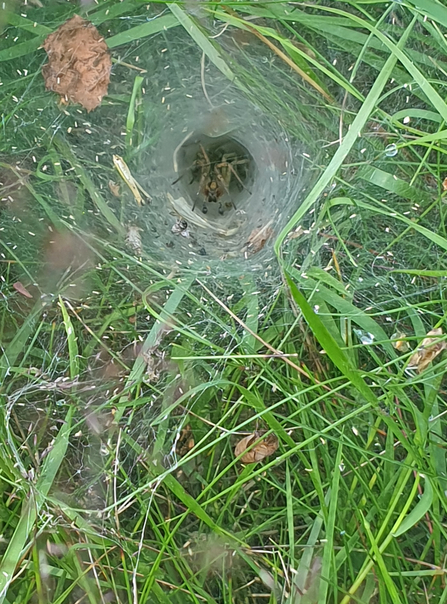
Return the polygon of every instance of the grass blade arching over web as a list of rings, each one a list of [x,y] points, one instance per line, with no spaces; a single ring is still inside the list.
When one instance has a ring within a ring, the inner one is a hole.
[[[402,519],[401,523],[399,525],[400,517],[397,523],[398,527],[393,533],[394,537],[398,537],[406,532],[422,519],[424,515],[428,512],[433,502],[434,494],[430,479],[426,477],[425,480],[425,489],[423,495],[410,513]],[[417,488],[418,479],[415,483]]]
[[[221,56],[215,45],[211,42],[207,36],[191,17],[178,5],[174,3],[170,3],[168,6],[179,22],[205,54],[224,75],[231,81],[235,81],[235,75]]]
[[[285,38],[276,34],[271,28],[263,28],[249,23],[242,19],[233,11],[227,7],[227,13],[218,12],[214,13],[224,22],[233,24],[237,27],[249,31],[266,45],[291,68],[298,73],[300,77],[316,90],[329,102],[333,102],[332,98],[329,94],[315,79],[293,60],[294,53],[299,55],[298,50]],[[286,55],[270,41],[270,37],[276,39],[291,56],[292,58]],[[327,70],[318,64],[318,62],[305,55],[303,55],[307,61],[311,62],[327,73]]]
[[[165,16],[154,18],[153,20],[120,33],[106,40],[107,45],[111,49],[146,37],[174,27],[178,26],[178,20],[174,17],[170,15],[165,15]]]
[[[275,253],[280,254],[281,245],[284,241],[287,234],[301,219],[310,209],[332,180],[358,138],[358,134],[363,128],[372,112],[375,110],[377,102],[390,76],[397,61],[395,54],[392,54],[387,60],[376,80],[344,139],[334,156],[322,175],[293,216],[286,225],[279,235],[275,243]],[[409,36],[413,28],[416,19],[414,19],[402,36],[398,47],[403,47]],[[360,18],[359,21],[363,22]]]
[[[311,306],[292,280],[287,273],[286,278],[294,300],[299,307],[315,336],[333,362],[347,379],[351,382],[364,397],[369,402],[375,407],[377,404],[377,400],[375,395],[355,368],[352,367],[346,355],[328,331],[319,317],[316,315]]]
[[[314,290],[312,300],[319,304],[321,299],[323,301],[344,315],[366,332],[373,334],[376,341],[381,342],[390,357],[395,358],[396,354],[391,344],[385,331],[376,321],[363,310],[357,307],[351,302],[338,294],[316,279],[306,278],[306,286]],[[292,276],[299,282],[300,276],[297,270],[292,267],[289,271]]]
[[[300,291],[287,272],[286,279],[291,292],[292,297],[300,309],[306,321],[326,353],[333,363],[373,408],[378,408],[378,400],[376,395],[371,388],[366,382],[358,369],[352,366],[350,360],[327,329],[325,325],[314,311],[305,297]],[[406,441],[405,435],[392,418],[384,415],[383,420],[387,426],[394,434],[397,440],[399,440],[407,450],[412,457],[413,453],[411,447]]]

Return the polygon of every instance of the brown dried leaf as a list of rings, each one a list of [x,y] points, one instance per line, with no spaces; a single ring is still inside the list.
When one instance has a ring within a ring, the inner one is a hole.
[[[444,191],[447,191],[447,177],[446,177],[443,182],[442,185]]]
[[[107,92],[112,64],[107,45],[97,29],[89,22],[83,19],[79,15],[75,15],[47,37],[43,45],[47,53],[49,62],[41,68],[47,90],[56,91],[61,97],[61,101],[81,104],[87,111],[91,111],[101,104],[101,100]]]
[[[441,328],[436,328],[427,333],[426,337],[418,347],[409,360],[408,368],[416,369],[417,373],[420,373],[425,370],[428,366],[447,346],[446,341],[437,339],[437,336],[442,336],[443,332]]]
[[[17,282],[13,284],[13,288],[19,293],[25,297],[29,299],[33,298],[32,294],[25,288],[21,282]]]
[[[276,435],[271,434],[264,438],[265,431],[257,431],[243,438],[236,444],[235,451],[235,456],[239,457],[244,451],[248,451],[240,458],[241,463],[254,463],[260,461],[274,453],[277,449],[279,444]]]
[[[273,230],[268,226],[265,226],[261,228],[257,228],[253,229],[248,238],[246,246],[246,249],[249,255],[254,254],[262,250],[266,243],[270,238],[273,234]]]
[[[141,256],[143,251],[142,248],[142,239],[140,233],[143,229],[133,225],[129,225],[127,231],[125,242],[127,247],[137,254],[137,255]]]
[[[183,457],[193,448],[195,443],[191,427],[188,423],[181,431],[176,444],[176,452],[179,457]]]
[[[108,185],[109,189],[113,196],[117,197],[118,199],[120,196],[120,185],[111,180],[109,180]]]
[[[166,370],[168,365],[165,359],[165,353],[159,350],[158,350],[157,346],[154,346],[145,351],[142,351],[140,354],[146,364],[146,375],[149,382],[155,383],[159,381],[162,372]]]

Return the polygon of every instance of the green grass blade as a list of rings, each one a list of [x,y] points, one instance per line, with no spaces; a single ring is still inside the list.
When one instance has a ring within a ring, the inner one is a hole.
[[[330,201],[331,205],[351,205],[367,209],[378,214],[380,214],[399,221],[405,224],[424,236],[442,249],[447,250],[447,239],[435,232],[421,225],[407,217],[389,208],[383,203],[376,200],[374,206],[368,203],[357,200],[353,200],[349,198],[335,198]]]
[[[322,175],[298,209],[283,229],[275,242],[275,252],[279,255],[281,246],[290,230],[299,222],[304,215],[308,213],[312,206],[330,183],[345,159],[358,139],[358,133],[362,130],[374,109],[381,94],[390,77],[397,60],[396,54],[394,52],[387,60],[371,89],[361,108],[357,114],[353,122],[342,143]],[[398,47],[403,47],[409,35],[413,28],[415,20],[414,19],[402,36]]]
[[[116,416],[116,422],[119,422],[125,410],[125,406],[128,401],[128,396],[127,391],[132,388],[132,385],[140,383],[146,369],[146,364],[144,360],[144,354],[152,348],[157,345],[165,323],[172,317],[195,278],[194,276],[181,280],[173,290],[157,320],[148,334],[144,343],[140,354],[135,361],[128,377],[124,390],[126,393],[120,401],[123,405],[118,410]],[[166,414],[169,415],[170,411],[166,410]]]
[[[25,42],[7,48],[0,51],[0,62],[4,62],[14,60],[12,59],[18,58],[37,51],[44,41],[47,36],[45,35],[41,35],[33,38]]]
[[[169,29],[178,26],[179,22],[176,18],[170,15],[164,15],[166,16],[159,17],[141,25],[139,25],[128,30],[120,33],[106,40],[107,45],[111,49],[152,35]]]
[[[425,489],[422,496],[416,505],[407,516],[405,516],[401,523],[395,523],[399,526],[393,533],[394,537],[398,537],[406,532],[422,519],[424,515],[428,512],[433,502],[434,494],[430,479],[426,477],[425,480]],[[418,483],[416,480],[416,487]]]
[[[185,29],[198,46],[219,70],[231,81],[235,81],[235,75],[223,59],[216,46],[211,42],[209,38],[196,23],[194,19],[187,14],[178,4],[172,3],[168,4],[170,10],[174,14],[178,21]]]
[[[322,509],[314,519],[307,543],[302,555],[302,557],[292,584],[290,596],[286,604],[309,604],[307,597],[305,586],[312,569],[312,562],[317,543],[320,537],[320,533],[324,524],[324,514]],[[325,502],[326,507],[329,504],[332,490],[329,488],[326,493]]]
[[[28,339],[35,329],[36,320],[43,310],[42,302],[38,300],[32,309],[24,322],[20,328],[15,334],[11,342],[8,344],[0,358],[0,384],[2,384],[10,368],[15,364],[17,359],[21,352],[25,349],[25,345]]]
[[[136,76],[134,82],[132,93],[130,100],[126,123],[126,147],[128,148],[132,147],[133,141],[133,133],[135,122],[135,112],[137,99],[141,97],[141,90],[144,80],[144,78],[140,76]]]
[[[377,405],[377,401],[376,397],[364,380],[354,367],[351,366],[348,358],[324,325],[319,316],[313,310],[311,306],[290,277],[286,273],[286,278],[293,298],[301,310],[306,321],[317,339],[326,352],[329,357],[342,373],[357,389],[365,398],[369,402],[375,406]]]
[[[391,577],[390,577],[388,569],[378,545],[378,544],[372,532],[370,524],[363,516],[360,510],[362,516],[364,529],[370,541],[375,563],[376,563],[380,571],[386,587],[389,593],[392,603],[401,604],[401,600],[395,585]]]
[[[31,536],[36,519],[43,505],[65,455],[68,446],[72,420],[73,408],[69,407],[64,423],[55,439],[54,445],[44,461],[40,475],[34,488],[29,492],[29,497],[24,499],[22,513],[17,526],[0,563],[0,604],[4,604],[8,588],[12,580],[17,566],[23,555],[25,547]]]
[[[76,338],[72,322],[64,303],[63,299],[59,295],[59,303],[62,313],[64,325],[67,337],[67,341],[69,356],[70,375],[71,379],[75,379],[79,374],[79,355],[77,343],[77,338]]]
[[[356,16],[334,8],[326,7],[322,10],[333,13],[348,16],[357,24],[365,27],[379,39],[393,54],[402,64],[413,78],[425,95],[426,97],[437,110],[445,122],[447,122],[447,105],[443,99],[420,71],[414,64],[412,60],[402,51],[403,45],[401,44],[402,40],[396,45],[376,28],[368,22],[363,20]],[[404,38],[408,31],[408,27],[403,36]],[[413,28],[414,19],[410,27]]]
[[[340,471],[342,459],[343,448],[343,444],[341,441],[337,450],[337,454],[334,463],[332,482],[330,490],[331,494],[329,501],[329,507],[327,519],[325,526],[325,543],[321,571],[321,578],[318,599],[318,604],[324,604],[327,602],[329,586],[329,580],[332,574],[332,569],[335,569],[334,558],[334,535],[339,497],[340,485]]]
[[[430,203],[432,198],[428,193],[413,186],[401,179],[392,174],[371,166],[363,166],[358,172],[358,177],[364,180],[402,197],[413,201],[419,203],[423,202]]]
[[[63,158],[71,164],[80,181],[88,192],[100,212],[113,228],[120,234],[124,236],[125,232],[124,228],[103,197],[100,193],[87,172],[76,157],[68,144],[59,137],[57,135],[54,139],[54,143]]]
[[[436,2],[433,0],[408,0],[408,4],[415,7],[417,10],[421,11],[422,15],[426,18],[432,19],[436,21],[445,27],[447,27],[447,8],[438,2]]]

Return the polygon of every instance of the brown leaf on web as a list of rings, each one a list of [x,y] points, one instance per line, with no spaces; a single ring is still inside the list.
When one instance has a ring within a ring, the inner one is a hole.
[[[243,251],[248,255],[256,254],[258,252],[263,249],[268,240],[272,237],[273,231],[268,224],[261,228],[256,228],[252,230],[247,240],[246,245]]]
[[[176,452],[179,457],[184,457],[194,446],[195,442],[193,433],[190,425],[188,423],[181,431],[176,442]]]
[[[13,288],[24,297],[31,299],[33,298],[32,294],[29,292],[21,282],[16,282],[13,284]]]
[[[91,111],[100,105],[103,97],[107,92],[112,64],[108,48],[103,38],[93,25],[76,14],[46,38],[43,47],[47,53],[49,62],[41,68],[47,90],[51,90],[58,93],[61,97],[61,102],[66,104],[70,102],[81,104],[87,111]]]
[[[265,431],[257,431],[243,438],[236,444],[235,451],[235,456],[238,457],[244,452],[239,462],[248,464],[260,461],[273,454],[278,449],[278,438],[273,434],[264,437]]]
[[[120,196],[120,185],[111,180],[109,180],[108,185],[109,189],[113,196],[119,198]]]
[[[427,335],[423,340],[411,357],[407,368],[414,369],[419,373],[425,370],[428,366],[447,346],[446,340],[441,340],[438,338],[444,334],[441,328],[436,328],[427,333]]]

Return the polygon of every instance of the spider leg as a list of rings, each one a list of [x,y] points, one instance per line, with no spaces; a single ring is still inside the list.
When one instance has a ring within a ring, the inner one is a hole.
[[[215,166],[214,170],[216,177],[222,185],[224,188],[226,193],[229,195],[229,187],[228,189],[229,182],[226,182],[226,181],[223,175],[220,170],[220,168],[222,168],[226,166],[226,162],[222,162],[222,163]]]
[[[200,149],[203,156],[203,158],[205,161],[205,165],[209,166],[210,165],[210,161],[208,156],[202,144],[200,144]]]
[[[219,170],[218,174],[223,178],[220,172],[221,167],[227,167],[236,178],[239,184],[251,194],[249,190],[244,184],[237,173],[233,166],[238,165],[244,164],[248,162],[248,160],[235,160],[231,162],[227,162],[225,161],[220,163],[216,165],[215,170]],[[225,187],[227,192],[229,188]]]
[[[186,173],[182,173],[176,180],[171,183],[173,185],[174,185],[182,179],[185,174]]]

